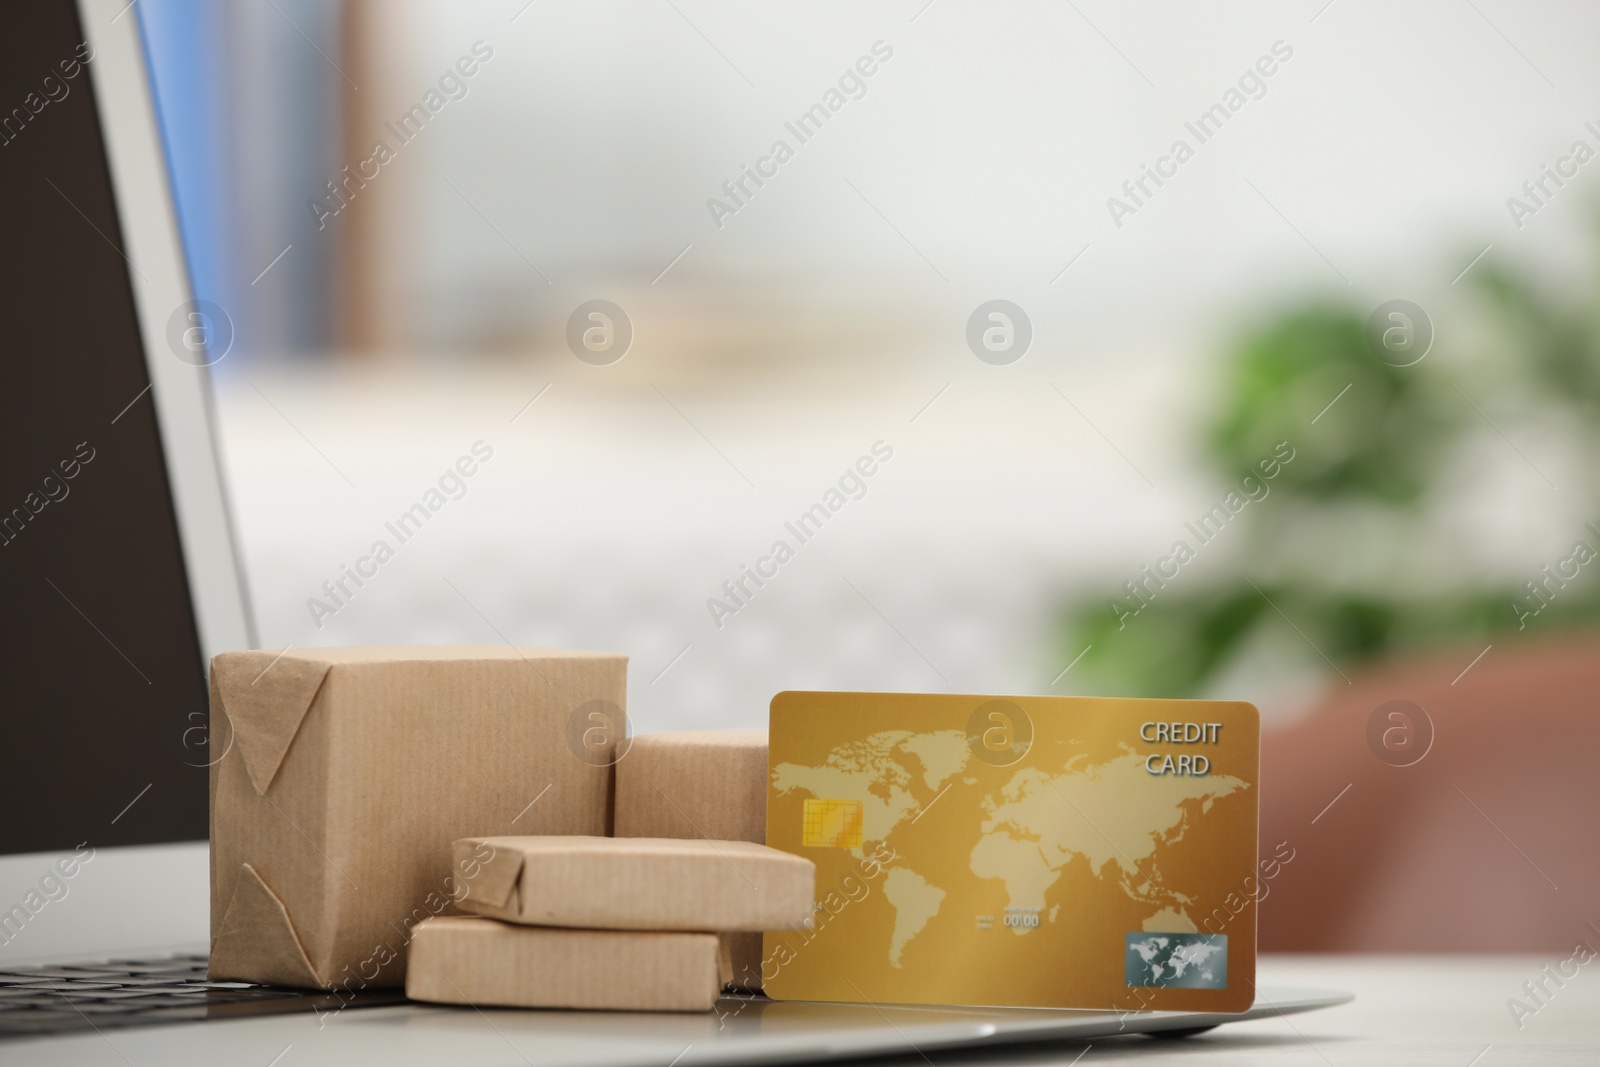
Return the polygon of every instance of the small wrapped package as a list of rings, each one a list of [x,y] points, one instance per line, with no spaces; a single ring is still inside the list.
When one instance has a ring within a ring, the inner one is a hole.
[[[615,837],[703,838],[764,843],[767,789],[767,732],[763,730],[707,730],[637,735],[616,766]]]
[[[476,917],[441,917],[426,920],[414,930],[405,994],[414,1000],[481,1006],[639,1011],[710,1011],[726,978],[726,959],[714,934],[563,929],[514,925]]]
[[[474,862],[482,868],[458,903],[463,910],[511,922],[543,926],[656,931],[749,931],[809,929],[814,897],[815,865],[808,859],[746,842],[685,839],[524,836],[468,838],[454,842],[456,866]]]
[[[615,832],[616,837],[695,837],[765,843],[768,762],[766,730],[749,729],[659,732],[636,736],[616,769]],[[758,933],[725,934],[731,950],[735,989],[756,992],[761,989],[762,936]]]
[[[415,647],[240,651],[215,656],[211,672],[211,813],[211,978],[339,990],[402,985],[410,932],[421,920],[449,911],[481,870],[476,862],[452,864],[451,841],[471,834],[606,834],[610,819],[610,755],[594,751],[592,736],[575,744],[598,712],[620,722],[627,660],[621,655],[499,647]]]

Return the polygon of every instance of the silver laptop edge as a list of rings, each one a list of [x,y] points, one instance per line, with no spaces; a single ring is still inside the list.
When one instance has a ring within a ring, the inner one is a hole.
[[[208,368],[178,359],[168,342],[168,322],[186,313],[192,296],[135,6],[124,0],[78,0],[80,17],[93,51],[93,80],[130,273],[155,408],[204,659],[224,650],[255,647],[255,637],[221,467]]]

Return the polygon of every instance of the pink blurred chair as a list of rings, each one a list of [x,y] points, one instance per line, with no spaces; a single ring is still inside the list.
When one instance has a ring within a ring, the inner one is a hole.
[[[1260,941],[1263,951],[1527,951],[1566,953],[1581,939],[1600,951],[1600,634],[1547,640],[1499,641],[1474,664],[1479,647],[1374,665],[1351,674],[1312,715],[1263,737],[1261,855],[1287,840],[1295,856],[1266,886],[1260,910]],[[1423,748],[1427,725],[1403,705],[1390,706],[1368,727],[1377,708],[1396,700],[1413,702],[1432,721],[1432,747]]]

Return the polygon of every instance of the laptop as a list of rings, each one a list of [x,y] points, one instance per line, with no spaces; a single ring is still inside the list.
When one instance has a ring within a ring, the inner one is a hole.
[[[192,299],[135,7],[129,0],[35,0],[0,7],[0,194],[7,209],[0,255],[0,325],[7,343],[0,390],[0,600],[7,608],[0,650],[8,713],[0,756],[0,1056],[37,1063],[114,1064],[197,1060],[249,1063],[594,1063],[651,1065],[924,1055],[934,1049],[1019,1041],[1088,1042],[1116,1035],[1186,1035],[1230,1022],[1308,1011],[1349,999],[1340,993],[1264,990],[1247,1015],[781,1003],[732,995],[706,1016],[450,1008],[408,1003],[400,990],[371,990],[349,1000],[302,990],[206,980],[208,917],[206,663],[215,652],[256,645],[215,439],[207,368],[226,355],[227,311]]]

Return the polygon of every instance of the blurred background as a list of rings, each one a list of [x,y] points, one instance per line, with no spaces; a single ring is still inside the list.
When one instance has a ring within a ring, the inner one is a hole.
[[[232,320],[231,348],[214,369],[224,449],[262,645],[518,642],[627,652],[635,730],[762,724],[773,692],[793,688],[1223,697],[1256,701],[1267,725],[1262,842],[1293,840],[1301,855],[1262,912],[1267,948],[1568,946],[1600,902],[1593,838],[1595,724],[1600,327],[1593,306],[1600,137],[1600,8],[1581,3],[1307,1],[1302,3],[798,3],[347,0],[141,0],[196,291]],[[353,594],[326,589],[381,540],[394,552]],[[450,498],[405,539],[388,526],[438,487]],[[458,491],[438,479],[479,441],[493,454]],[[829,516],[804,542],[786,527],[820,502]],[[840,482],[877,445],[875,474]],[[1439,894],[1471,904],[1441,920]],[[1384,858],[1360,878],[1351,853]],[[583,348],[596,323],[612,347]]]

